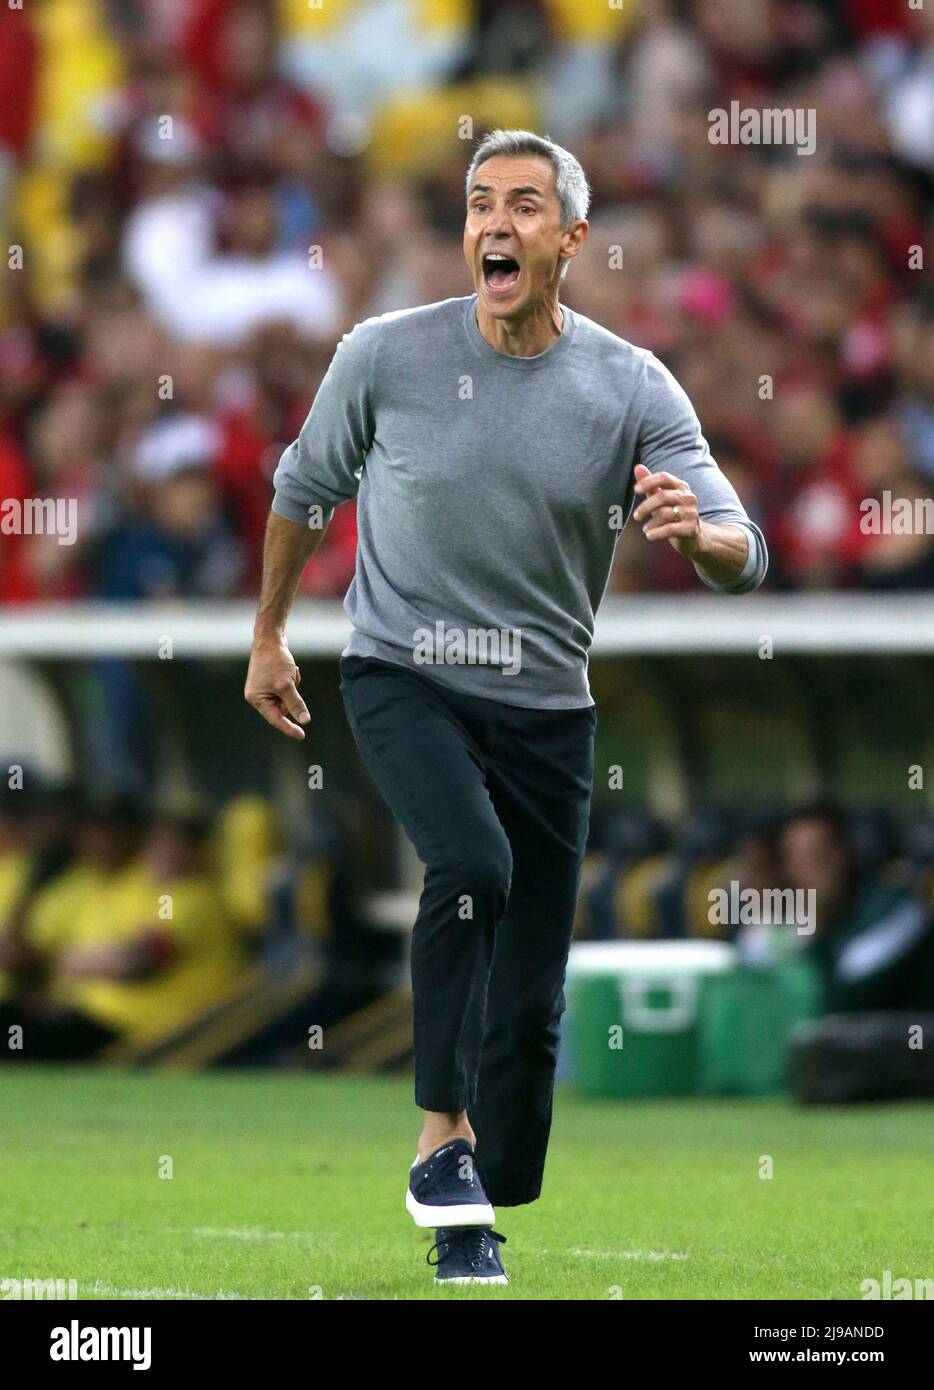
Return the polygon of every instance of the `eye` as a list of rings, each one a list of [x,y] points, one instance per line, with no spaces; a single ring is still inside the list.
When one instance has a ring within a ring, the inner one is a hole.
[[[522,205],[518,210],[521,212],[535,213],[535,209],[532,205]]]

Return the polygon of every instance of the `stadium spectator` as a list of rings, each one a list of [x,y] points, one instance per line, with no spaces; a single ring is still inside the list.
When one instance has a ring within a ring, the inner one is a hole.
[[[31,840],[29,818],[28,793],[21,788],[11,788],[8,781],[0,781],[0,933],[5,933],[16,910],[27,889],[32,868]],[[0,953],[0,969],[2,969],[2,953]]]
[[[871,515],[866,512],[862,523],[870,537],[861,556],[861,571],[865,584],[876,589],[924,589],[934,586],[934,529],[914,526],[914,514],[918,503],[934,513],[934,503],[929,496],[929,486],[920,469],[911,467],[909,449],[904,432],[894,420],[883,415],[866,422],[857,435],[854,463],[862,497],[879,503],[880,509],[886,505],[886,497],[911,504],[912,524],[887,529],[870,529]]]
[[[33,597],[35,590],[29,566],[31,538],[21,533],[17,534],[12,527],[0,521],[0,533],[3,537],[0,553],[0,603],[16,603]],[[9,503],[21,504],[32,494],[31,475],[22,452],[11,437],[0,435],[0,497],[7,505],[7,509],[14,515]]]
[[[18,169],[26,161],[34,131],[36,85],[39,74],[39,49],[31,17],[21,8],[6,5],[0,13],[0,232],[7,233],[9,209]]]
[[[90,809],[81,827],[76,860],[40,892],[31,906],[22,940],[6,944],[4,961],[14,986],[0,1009],[0,1029],[23,1027],[23,1048],[3,1052],[7,1060],[76,1060],[93,1056],[118,1039],[140,1046],[167,1034],[224,996],[235,980],[243,963],[234,933],[221,906],[219,890],[206,867],[204,853],[206,825],[187,815],[161,815],[148,828],[137,804],[118,797]]]
[[[934,477],[934,295],[901,310],[893,323],[894,367],[898,391],[894,405],[894,414],[905,435],[912,460],[928,486]]]
[[[930,903],[918,897],[909,883],[897,876],[863,868],[857,858],[844,812],[833,804],[817,802],[799,808],[788,817],[779,836],[783,883],[794,889],[814,893],[814,937],[809,937],[807,951],[821,972],[826,1013],[917,1009],[934,1010],[934,923]]]
[[[214,420],[180,412],[161,418],[140,436],[134,456],[135,478],[138,484],[136,515],[128,517],[103,539],[99,549],[96,590],[103,597],[123,599],[201,597],[214,599],[235,593],[243,566],[243,550],[222,514],[218,489],[210,468],[221,441]]]

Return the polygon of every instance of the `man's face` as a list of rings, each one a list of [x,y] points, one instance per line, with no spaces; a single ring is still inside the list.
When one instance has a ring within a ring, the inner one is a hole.
[[[791,887],[815,890],[817,909],[822,919],[833,913],[844,896],[849,876],[849,862],[845,847],[841,844],[833,827],[820,819],[804,819],[793,823],[784,830],[781,840],[781,847],[784,869]]]
[[[198,840],[196,836],[171,823],[156,825],[149,837],[145,849],[149,866],[155,877],[170,880],[192,875],[198,871]]]
[[[107,819],[91,819],[84,823],[79,835],[79,847],[82,855],[96,867],[108,871],[119,869],[134,856],[138,848],[138,832],[134,827]]]
[[[548,297],[545,292],[559,281],[559,256],[583,240],[578,230],[587,223],[579,222],[562,232],[560,203],[555,193],[555,171],[549,160],[539,156],[496,155],[485,161],[477,170],[468,195],[463,247],[480,302],[488,312],[498,318],[519,319]],[[509,258],[504,260],[490,259],[490,255]]]

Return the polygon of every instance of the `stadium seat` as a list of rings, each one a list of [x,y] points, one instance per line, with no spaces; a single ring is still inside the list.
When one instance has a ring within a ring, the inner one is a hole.
[[[660,919],[660,935],[667,939],[679,939],[690,935],[691,910],[696,901],[691,899],[691,889],[699,871],[715,869],[718,874],[731,843],[732,825],[727,813],[715,807],[704,807],[693,811],[685,822],[670,872],[659,884],[654,895],[655,906]]]
[[[221,809],[214,828],[212,850],[223,892],[225,906],[235,924],[246,933],[253,935],[267,931],[271,923],[270,894],[270,874],[282,847],[282,833],[276,810],[270,801],[258,795],[245,795],[231,799]]]
[[[452,141],[457,141],[458,125],[465,112],[469,112],[476,128],[497,125],[527,127],[536,124],[537,104],[534,87],[516,80],[502,81],[490,78],[439,89],[427,89],[390,99],[375,115],[372,143],[367,153],[373,175],[410,176],[429,172],[450,154]]]
[[[660,885],[670,874],[673,860],[670,854],[663,853],[648,856],[629,867],[622,868],[615,878],[613,898],[613,910],[618,935],[642,939],[657,938],[661,935],[661,919],[657,905],[657,892]]]
[[[593,837],[600,856],[598,866],[581,891],[587,902],[588,936],[594,939],[608,939],[618,936],[655,936],[656,921],[649,908],[650,899],[644,888],[650,880],[654,886],[659,864],[667,862],[662,854],[666,838],[662,823],[650,813],[639,808],[627,808],[596,821]]]
[[[558,39],[576,42],[617,42],[627,33],[638,14],[638,0],[614,0],[613,5],[607,0],[547,0],[547,6],[554,31]]]

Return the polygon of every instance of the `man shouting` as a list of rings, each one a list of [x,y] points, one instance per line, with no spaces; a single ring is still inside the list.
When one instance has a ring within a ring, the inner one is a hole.
[[[658,359],[559,303],[559,285],[588,237],[589,188],[581,165],[570,152],[529,131],[495,131],[479,144],[467,174],[464,249],[475,293],[365,320],[342,339],[300,434],[278,464],[246,699],[287,736],[302,738],[309,718],[286,637],[286,620],[304,566],[319,544],[334,507],[357,496],[357,569],[344,603],[354,630],[340,662],[342,696],[358,750],[426,869],[411,948],[416,1102],[425,1114],[405,1201],[417,1225],[436,1227],[437,1280],[506,1282],[493,1208],[533,1202],[540,1192],[550,1126],[565,973],[589,820],[596,715],[586,672],[595,616],[607,584],[621,520],[633,514],[650,542],[670,542],[710,588],[740,594],[758,587],[768,567],[765,540],[713,460],[686,394]]]

